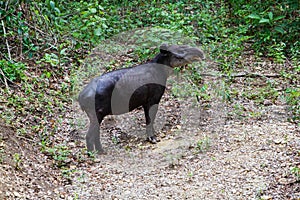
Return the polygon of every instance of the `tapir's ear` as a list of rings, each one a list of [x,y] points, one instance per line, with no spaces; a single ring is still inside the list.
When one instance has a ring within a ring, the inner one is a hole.
[[[164,54],[167,54],[169,52],[168,49],[168,45],[166,44],[162,44],[160,47],[160,52]]]

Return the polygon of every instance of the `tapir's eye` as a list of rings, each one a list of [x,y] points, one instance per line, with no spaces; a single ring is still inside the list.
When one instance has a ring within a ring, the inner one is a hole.
[[[178,59],[183,59],[183,57],[178,55],[175,55],[175,58]]]

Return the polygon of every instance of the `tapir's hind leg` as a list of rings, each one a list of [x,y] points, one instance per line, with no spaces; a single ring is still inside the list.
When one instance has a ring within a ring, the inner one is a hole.
[[[86,140],[87,148],[89,152],[97,151],[97,153],[102,153],[104,152],[100,141],[100,125],[101,123],[103,118],[102,117],[99,121],[98,119],[95,112],[94,113],[90,112],[89,111],[88,117],[89,115],[90,123],[89,129],[86,135]]]

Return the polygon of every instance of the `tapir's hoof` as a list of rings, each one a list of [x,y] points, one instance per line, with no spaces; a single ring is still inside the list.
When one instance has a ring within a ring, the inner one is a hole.
[[[102,155],[107,153],[102,149],[102,150],[87,151],[87,155],[90,157],[94,157],[96,155]]]
[[[155,144],[160,141],[156,136],[151,136],[146,139],[150,142],[150,143]]]
[[[107,152],[103,150],[98,150],[97,153],[99,155],[103,155],[107,154]]]

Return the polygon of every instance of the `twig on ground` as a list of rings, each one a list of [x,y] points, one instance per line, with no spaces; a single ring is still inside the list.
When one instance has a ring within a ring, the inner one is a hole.
[[[280,74],[260,74],[254,73],[245,72],[241,73],[233,74],[229,75],[221,74],[222,75],[214,74],[205,74],[207,73],[201,74],[201,76],[205,76],[221,78],[236,78],[245,77],[254,78],[258,77],[263,78],[279,78],[280,76]]]
[[[230,77],[236,78],[241,77],[249,77],[253,78],[257,77],[266,78],[279,78],[280,76],[280,74],[259,74],[255,73],[243,72],[245,73],[235,74],[231,75]]]
[[[17,138],[25,140],[32,142],[37,142],[31,139],[27,138],[26,138],[22,136],[16,135]]]

